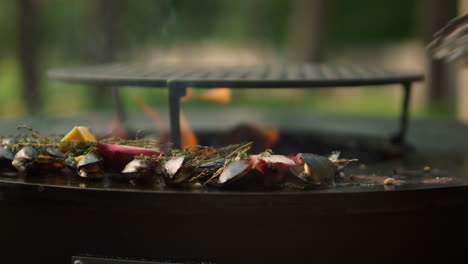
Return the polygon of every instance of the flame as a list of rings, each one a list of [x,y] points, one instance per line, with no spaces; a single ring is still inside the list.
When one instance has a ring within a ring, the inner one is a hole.
[[[187,88],[186,93],[186,95],[181,98],[181,102],[185,102],[193,98],[201,99],[211,101],[213,101],[220,104],[227,104],[231,102],[232,98],[232,90],[229,88],[214,88],[210,89],[207,91],[200,94],[196,94],[193,88]]]
[[[279,140],[280,136],[280,129],[276,127],[271,128],[257,127],[258,130],[262,135],[265,140],[265,148],[272,148],[277,141]]]
[[[232,96],[232,92],[230,88],[214,88],[200,94],[197,94],[193,88],[186,88],[186,95],[181,98],[181,102],[185,102],[193,98],[201,99],[205,100],[212,101],[222,104],[227,104],[231,102]],[[198,140],[195,134],[189,125],[187,120],[183,111],[181,109],[180,116],[181,142],[182,147],[194,145],[198,145]]]
[[[189,125],[188,121],[187,120],[183,111],[181,109],[180,114],[180,119],[181,139],[181,143],[182,147],[186,147],[192,145],[198,145],[198,140],[195,134]]]
[[[135,98],[135,100],[143,111],[151,117],[155,122],[159,132],[159,137],[161,142],[165,142],[166,140],[166,135],[163,121],[162,120],[160,113],[155,109],[151,107],[144,101],[142,97],[137,95]]]
[[[261,152],[267,149],[273,148],[281,136],[280,129],[276,127],[265,127],[257,125],[249,124],[240,124],[225,134],[221,140],[222,144],[235,144],[241,142],[250,141],[254,142],[252,149],[255,152]]]
[[[222,104],[227,104],[231,102],[232,98],[232,92],[230,88],[213,88],[203,93],[200,97],[201,98],[207,100],[213,101]]]

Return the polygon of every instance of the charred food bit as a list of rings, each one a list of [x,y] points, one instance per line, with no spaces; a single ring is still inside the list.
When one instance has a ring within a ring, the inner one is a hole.
[[[104,177],[104,172],[102,164],[102,159],[98,154],[94,153],[91,153],[86,155],[79,161],[77,165],[77,169],[78,175],[84,178],[93,179],[99,179]]]
[[[182,183],[189,178],[195,169],[194,166],[187,164],[183,164],[187,161],[184,155],[180,155],[166,162],[163,167],[163,172],[166,177],[166,183],[173,185],[177,185]]]
[[[30,146],[26,146],[17,152],[12,162],[12,165],[21,173],[27,173],[30,169],[34,167],[36,159],[37,159],[39,153],[38,152],[36,148]]]
[[[153,179],[155,174],[155,167],[156,167],[154,163],[148,160],[135,159],[126,165],[126,166],[122,172],[122,173],[128,180],[143,183],[148,183],[152,182]]]

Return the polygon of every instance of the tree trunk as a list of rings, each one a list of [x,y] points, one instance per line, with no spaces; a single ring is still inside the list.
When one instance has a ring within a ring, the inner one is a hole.
[[[289,38],[290,40],[288,53],[291,60],[295,62],[321,62],[324,58],[324,53],[323,49],[327,22],[327,13],[330,1],[322,0],[294,0],[290,23],[290,30],[291,34]]]
[[[464,58],[458,65],[457,72],[458,79],[457,77],[457,110],[458,118],[463,122],[468,124],[468,62],[467,64],[468,59]],[[460,15],[464,14],[468,12],[468,0],[459,0],[458,3],[458,12]]]
[[[428,83],[427,98],[429,103],[436,103],[445,102],[454,103],[455,85],[454,81],[455,77],[454,72],[454,66],[452,63],[448,63],[428,57],[427,62],[428,67],[427,72],[427,85]],[[456,1],[452,0],[446,0],[442,1],[438,0],[426,0],[421,1],[422,9],[422,33],[423,39],[426,44],[430,42],[434,34],[444,26],[448,21],[454,17],[456,8]]]
[[[93,37],[90,43],[94,62],[100,64],[105,64],[114,62],[117,54],[117,44],[119,40],[118,23],[121,12],[123,0],[99,0],[97,3],[96,13],[94,14],[96,21],[96,29]],[[94,103],[96,106],[101,105],[103,101],[112,96],[112,88],[104,86],[96,86],[95,90]]]
[[[18,36],[18,49],[19,65],[22,77],[23,86],[22,91],[23,100],[26,104],[26,109],[29,114],[37,114],[40,109],[41,104],[40,83],[38,70],[40,42],[41,43],[39,31],[40,17],[39,10],[39,0],[17,0],[17,14]]]

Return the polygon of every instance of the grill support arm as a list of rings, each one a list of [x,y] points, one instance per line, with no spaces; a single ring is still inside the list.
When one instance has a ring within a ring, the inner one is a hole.
[[[169,98],[169,109],[170,131],[170,139],[173,144],[173,148],[181,148],[181,137],[180,116],[180,108],[181,110],[180,103],[181,97],[186,96],[186,87],[174,84],[175,83],[168,82]]]
[[[399,128],[398,132],[392,137],[391,142],[397,144],[404,144],[406,141],[406,136],[408,128],[409,106],[411,93],[411,89],[412,83],[410,82],[404,82],[406,83],[402,83],[403,91],[402,113],[401,114]]]

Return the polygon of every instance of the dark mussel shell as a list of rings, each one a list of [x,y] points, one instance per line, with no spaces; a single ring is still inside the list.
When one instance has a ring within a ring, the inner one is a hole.
[[[71,169],[72,169],[76,170],[78,166],[78,162],[75,158],[75,157],[70,156],[66,158],[64,162],[66,166],[67,166]]]
[[[84,178],[93,179],[100,179],[104,177],[104,172],[102,162],[102,157],[95,153],[91,153],[86,155],[79,161],[77,165],[77,169],[78,175]]]
[[[131,181],[134,181],[144,183],[148,183],[153,181],[155,174],[155,169],[156,167],[154,163],[148,160],[134,159],[134,160],[128,163],[125,167],[121,173],[123,174],[125,178]]]
[[[190,177],[196,168],[193,166],[186,165],[184,164],[185,160],[185,156],[184,155],[180,155],[166,162],[163,167],[163,172],[166,177],[166,181],[168,184],[177,185],[182,183]]]
[[[65,156],[63,153],[56,149],[49,147],[40,151],[38,156],[35,162],[37,163],[37,169],[44,172],[51,172],[59,170],[64,168],[65,166]]]
[[[248,174],[249,170],[251,169],[251,165],[250,161],[246,160],[236,160],[238,161],[234,161],[228,165],[226,167],[221,174],[217,182],[223,185],[228,185],[233,183],[237,181],[243,177]]]
[[[35,168],[35,162],[39,154],[38,150],[35,148],[30,146],[26,146],[17,152],[13,159],[12,164],[20,173],[23,173],[34,172]]]
[[[55,148],[49,147],[47,147],[42,153],[51,157],[59,158],[64,160],[66,158],[64,154],[59,150]]]
[[[314,154],[308,153],[303,153],[301,158],[305,163],[296,165],[290,167],[290,170],[294,176],[292,177],[292,181],[297,184],[305,185],[309,184],[312,185],[325,186],[334,184],[334,180],[337,172],[337,168],[335,164],[326,157]]]
[[[12,166],[12,162],[14,158],[15,155],[14,154],[10,149],[4,147],[0,147],[0,168],[5,167],[10,167]]]
[[[198,168],[218,168],[224,166],[226,159],[224,158],[220,158],[218,159],[206,162],[200,163],[198,166]]]

